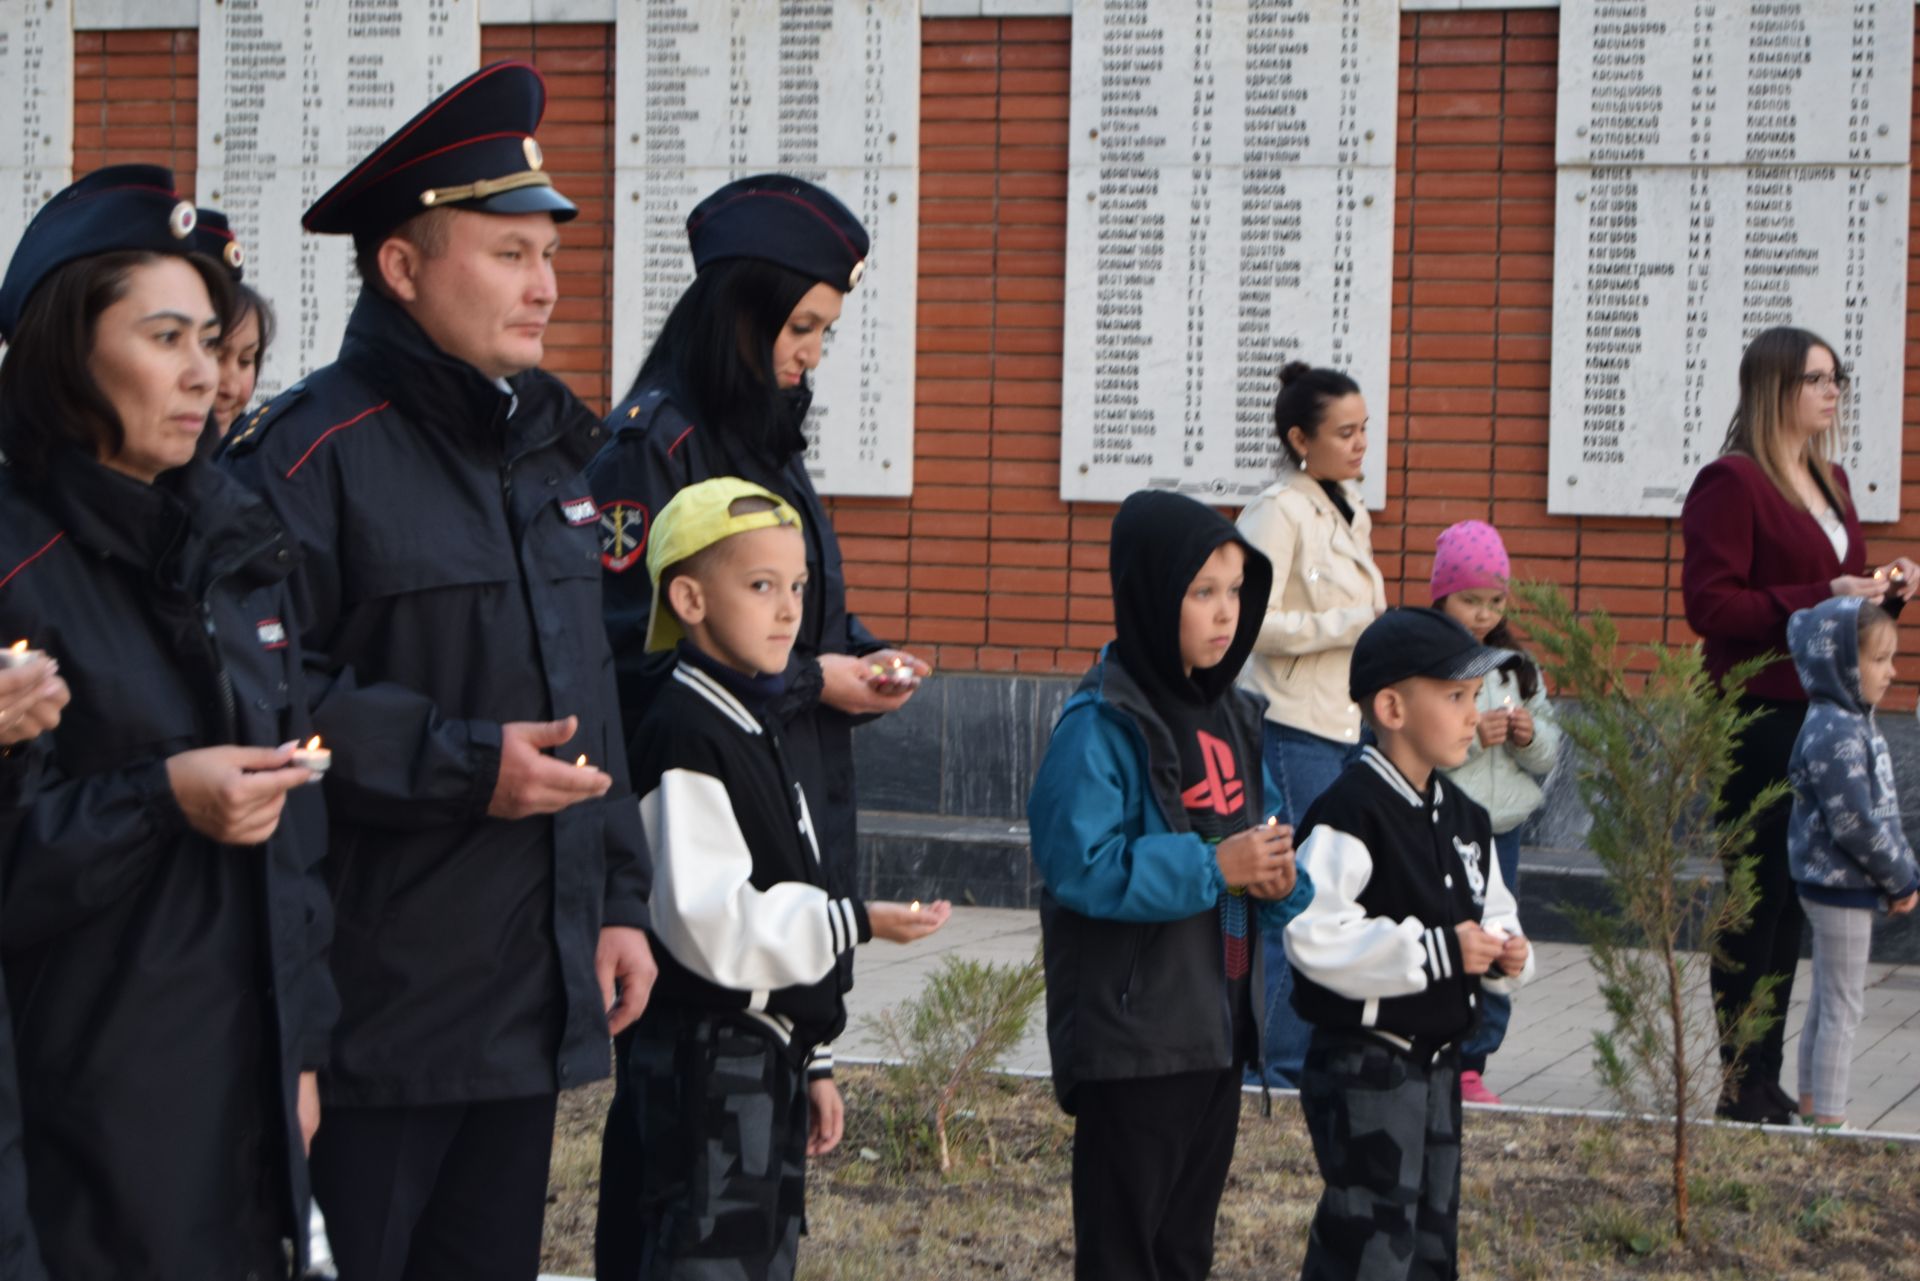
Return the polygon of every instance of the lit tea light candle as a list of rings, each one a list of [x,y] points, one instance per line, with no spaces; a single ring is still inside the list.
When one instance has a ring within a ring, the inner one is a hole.
[[[27,665],[46,656],[44,651],[30,648],[27,640],[23,638],[4,650],[0,650],[0,668],[10,669]]]
[[[292,764],[306,768],[316,774],[325,774],[329,768],[331,761],[331,750],[323,747],[321,737],[315,734],[302,748],[296,749],[293,753]]]

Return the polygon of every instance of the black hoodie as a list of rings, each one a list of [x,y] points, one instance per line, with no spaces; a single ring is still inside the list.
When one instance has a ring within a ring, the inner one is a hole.
[[[1271,562],[1245,542],[1233,524],[1195,500],[1168,491],[1142,491],[1127,498],[1115,520],[1111,534],[1110,565],[1118,640],[1115,651],[1169,731],[1178,750],[1180,798],[1190,829],[1212,845],[1258,822],[1244,781],[1262,769],[1259,754],[1245,760],[1246,746],[1236,751],[1233,721],[1223,699],[1253,649],[1271,587]],[[1183,603],[1194,581],[1216,550],[1231,541],[1244,551],[1241,611],[1232,641],[1219,664],[1187,671],[1179,638]],[[1220,924],[1236,1055],[1251,1059],[1251,943],[1246,896],[1232,893],[1221,900]]]

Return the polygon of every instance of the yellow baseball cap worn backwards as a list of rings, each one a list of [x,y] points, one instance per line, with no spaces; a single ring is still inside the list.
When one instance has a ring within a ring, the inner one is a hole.
[[[646,645],[649,652],[674,648],[685,632],[663,597],[660,580],[667,569],[734,535],[772,527],[802,527],[799,513],[781,497],[762,487],[737,477],[717,477],[691,485],[677,492],[655,519],[648,538],[647,569],[652,588],[652,601]],[[731,508],[743,499],[758,499],[773,504],[771,508],[734,513]]]

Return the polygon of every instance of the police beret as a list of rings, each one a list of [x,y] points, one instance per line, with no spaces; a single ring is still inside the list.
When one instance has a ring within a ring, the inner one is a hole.
[[[225,214],[217,210],[202,207],[197,210],[197,221],[192,237],[195,249],[223,264],[237,283],[244,278],[245,250],[236,237]]]
[[[301,220],[305,230],[325,234],[351,234],[359,244],[377,243],[406,220],[430,208],[448,206],[499,214],[548,212],[559,222],[576,217],[578,207],[552,188],[539,145],[532,136],[544,113],[546,87],[539,73],[528,62],[508,61],[489,65],[448,90],[377,147],[307,210]]]
[[[12,336],[32,293],[51,273],[73,261],[115,251],[143,251],[186,255],[202,248],[193,235],[198,218],[193,204],[176,193],[172,172],[164,166],[129,164],[96,169],[56,194],[28,223],[0,284],[0,341]]]
[[[733,181],[706,197],[691,211],[686,225],[697,272],[713,262],[736,258],[753,258],[774,263],[846,292],[855,287],[863,274],[871,240],[864,226],[837,198],[818,186],[789,175],[765,174]]]

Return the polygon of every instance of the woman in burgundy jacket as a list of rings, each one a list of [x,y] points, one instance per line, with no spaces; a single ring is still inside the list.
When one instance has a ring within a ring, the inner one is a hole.
[[[1698,472],[1682,511],[1685,555],[1682,584],[1688,623],[1703,640],[1707,667],[1717,680],[1739,662],[1770,652],[1781,655],[1747,685],[1741,703],[1757,715],[1735,750],[1734,772],[1723,794],[1724,813],[1741,813],[1766,786],[1783,779],[1807,700],[1786,649],[1786,622],[1792,613],[1835,595],[1883,599],[1897,567],[1905,579],[1896,594],[1909,599],[1920,582],[1920,566],[1903,557],[1872,571],[1845,473],[1831,463],[1839,407],[1848,381],[1830,345],[1806,330],[1779,326],[1756,335],[1740,362],[1740,400],[1718,459]],[[1749,930],[1724,942],[1730,966],[1715,966],[1711,981],[1718,1007],[1736,1011],[1748,1004],[1758,980],[1777,975],[1772,1009],[1784,1015],[1798,958],[1803,918],[1788,873],[1786,839],[1790,805],[1782,801],[1761,818],[1750,852],[1757,860],[1758,903]],[[1747,1121],[1787,1122],[1798,1105],[1778,1084],[1783,1060],[1784,1016],[1747,1050],[1738,1086],[1721,1101],[1720,1115]]]

